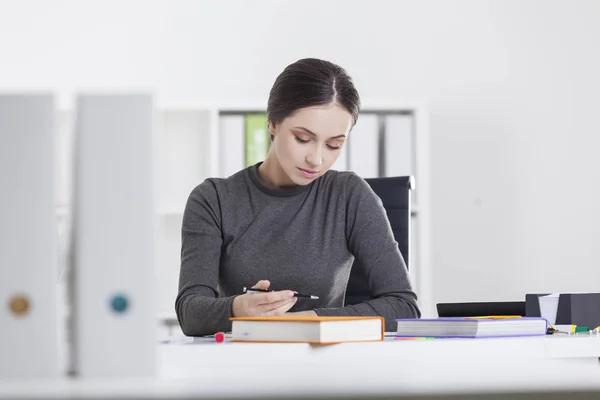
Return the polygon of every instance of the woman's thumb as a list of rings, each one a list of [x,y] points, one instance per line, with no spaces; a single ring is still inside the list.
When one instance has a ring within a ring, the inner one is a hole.
[[[252,287],[258,289],[266,290],[269,288],[270,284],[271,283],[267,280],[261,280],[257,283]]]

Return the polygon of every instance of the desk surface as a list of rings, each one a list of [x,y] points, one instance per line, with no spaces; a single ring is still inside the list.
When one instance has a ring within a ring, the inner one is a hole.
[[[299,343],[282,344],[264,343],[216,343],[210,338],[174,338],[167,344],[159,345],[159,353],[162,377],[180,377],[203,370],[208,364],[211,368],[222,367],[229,368],[233,362],[239,366],[255,367],[260,366],[279,367],[320,364],[329,365],[333,368],[344,368],[357,362],[381,368],[392,367],[401,363],[409,363],[419,360],[428,359],[432,362],[442,359],[481,358],[537,359],[600,358],[600,336],[583,335],[573,336],[552,335],[550,336],[477,339],[394,340],[391,336],[382,342],[350,343],[316,346]]]
[[[290,397],[337,396],[356,396],[363,397],[388,396],[407,397],[426,394],[439,398],[459,394],[510,393],[519,392],[553,392],[557,390],[592,391],[600,393],[600,337],[552,336],[535,338],[408,340],[316,346],[301,344],[216,343],[208,339],[180,339],[158,346],[159,358],[158,378],[154,379],[15,382],[0,384],[0,397],[24,396],[41,398],[60,397],[123,397],[128,396],[162,398],[249,398],[257,396]]]

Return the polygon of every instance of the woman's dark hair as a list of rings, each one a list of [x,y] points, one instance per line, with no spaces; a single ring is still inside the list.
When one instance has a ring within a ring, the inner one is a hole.
[[[311,106],[325,105],[334,103],[346,109],[353,116],[353,125],[357,122],[360,108],[360,98],[351,78],[343,68],[330,62],[314,58],[305,58],[288,65],[277,78],[270,92],[267,110],[267,120],[275,124],[281,122],[299,109]]]

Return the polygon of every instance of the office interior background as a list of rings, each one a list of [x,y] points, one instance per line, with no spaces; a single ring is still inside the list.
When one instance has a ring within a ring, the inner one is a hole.
[[[60,109],[70,109],[76,92],[152,91],[161,107],[176,109],[210,107],[222,104],[265,104],[273,80],[286,65],[302,57],[319,57],[335,62],[348,69],[364,99],[390,99],[424,106],[427,114],[431,238],[430,249],[431,302],[524,300],[525,293],[598,291],[600,279],[600,207],[600,166],[596,152],[600,145],[598,111],[600,87],[600,2],[592,0],[566,1],[496,1],[474,0],[452,1],[286,1],[266,0],[234,1],[19,1],[0,0],[0,91],[51,90],[58,95]]]

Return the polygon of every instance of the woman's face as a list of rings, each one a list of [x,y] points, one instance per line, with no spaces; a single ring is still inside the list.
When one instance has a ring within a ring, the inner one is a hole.
[[[299,110],[275,126],[269,123],[269,131],[275,137],[272,145],[281,166],[294,185],[306,185],[325,173],[335,162],[339,156],[352,126],[353,118],[349,112],[336,104],[308,107]]]

